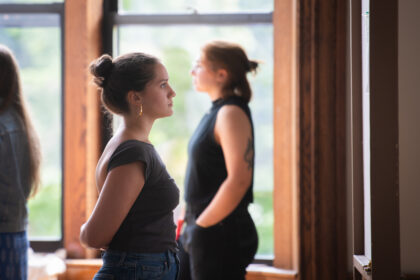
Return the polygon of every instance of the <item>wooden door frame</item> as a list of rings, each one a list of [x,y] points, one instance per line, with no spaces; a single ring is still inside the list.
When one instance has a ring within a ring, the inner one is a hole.
[[[345,153],[345,136],[346,62],[346,1],[336,0],[276,0],[273,18],[275,50],[274,87],[274,152],[275,188],[274,192],[275,226],[275,254],[274,265],[284,269],[292,269],[298,271],[298,279],[345,279],[347,274],[347,265]]]
[[[336,0],[301,0],[298,10],[299,22],[298,48],[299,52],[298,75],[298,94],[299,130],[298,134],[299,148],[299,197],[300,255],[299,276],[300,280],[319,279],[327,280],[345,279],[347,273],[346,262],[346,194],[345,165],[345,138],[346,116],[345,104],[346,94],[346,40],[347,36],[346,19],[346,1]]]

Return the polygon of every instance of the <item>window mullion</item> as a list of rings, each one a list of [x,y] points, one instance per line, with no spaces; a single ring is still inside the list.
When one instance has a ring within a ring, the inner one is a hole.
[[[200,14],[196,13],[182,14],[120,14],[114,13],[114,23],[117,25],[142,24],[162,25],[181,24],[204,24],[219,25],[244,24],[248,25],[255,24],[272,24],[272,12],[267,13],[206,13]]]

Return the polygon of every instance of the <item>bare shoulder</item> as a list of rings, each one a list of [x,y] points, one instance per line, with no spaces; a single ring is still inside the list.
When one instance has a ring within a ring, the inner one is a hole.
[[[220,109],[218,113],[217,120],[223,121],[221,122],[224,123],[232,123],[236,124],[241,123],[245,123],[243,124],[249,123],[249,120],[246,114],[239,106],[233,105],[225,105]]]
[[[216,120],[215,129],[214,134],[216,142],[220,144],[222,143],[222,138],[227,139],[234,141],[239,141],[239,139],[246,138],[251,134],[251,124],[249,119],[244,111],[239,107],[235,105],[224,105],[219,111]]]

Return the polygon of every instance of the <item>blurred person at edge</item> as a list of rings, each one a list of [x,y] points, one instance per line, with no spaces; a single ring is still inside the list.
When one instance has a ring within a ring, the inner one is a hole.
[[[27,279],[28,263],[28,248],[27,227],[28,221],[27,200],[36,193],[40,183],[40,163],[41,159],[39,139],[33,127],[22,91],[18,66],[13,54],[6,46],[0,44],[0,279],[7,280]]]
[[[254,133],[251,113],[248,105],[252,94],[246,74],[257,70],[258,63],[249,59],[240,45],[222,41],[213,41],[202,47],[200,56],[191,72],[196,91],[207,93],[212,102],[211,108],[204,116],[190,139],[188,150],[188,162],[185,181],[185,192],[186,210],[185,217],[186,225],[179,241],[181,266],[180,280],[188,279],[201,280],[207,279],[228,280],[245,279],[246,267],[253,261],[258,245],[258,237],[254,223],[248,211],[248,206],[253,200],[254,144]]]
[[[91,63],[90,70],[95,77],[94,81],[101,89],[102,104],[111,112],[122,116],[122,124],[107,144],[98,162],[96,170],[96,183],[99,193],[99,197],[90,218],[81,228],[80,240],[85,246],[105,249],[102,255],[103,265],[93,279],[160,279],[169,280],[176,279],[179,270],[178,249],[175,239],[175,227],[173,211],[179,202],[179,191],[174,181],[168,173],[164,164],[149,139],[149,134],[156,119],[168,117],[173,114],[173,100],[175,93],[169,84],[169,77],[165,66],[155,57],[142,53],[129,53],[113,59],[108,55],[104,55]]]

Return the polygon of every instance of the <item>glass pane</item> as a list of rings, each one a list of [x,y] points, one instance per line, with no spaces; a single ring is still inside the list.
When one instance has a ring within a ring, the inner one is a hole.
[[[0,0],[0,4],[28,4],[26,3],[35,4],[47,4],[51,3],[64,2],[64,0]]]
[[[273,91],[273,38],[271,25],[256,25],[251,27],[247,26],[220,26],[216,27],[202,26],[181,26],[161,27],[139,26],[124,26],[115,31],[120,43],[116,44],[119,54],[135,51],[141,51],[153,54],[162,59],[168,70],[170,77],[170,82],[177,95],[174,100],[174,115],[169,118],[161,119],[156,122],[151,135],[151,140],[159,151],[170,173],[176,181],[182,192],[187,159],[187,145],[190,136],[204,113],[210,106],[210,100],[206,94],[194,92],[190,71],[192,66],[199,54],[200,47],[210,39],[223,39],[239,43],[245,48],[250,58],[263,61],[256,76],[250,75],[249,79],[253,89],[254,96],[250,104],[254,119],[256,151],[255,192],[255,202],[250,209],[257,225],[260,241],[258,254],[273,255],[273,214],[272,201],[273,179],[273,121],[272,117]]]
[[[370,104],[370,90],[369,79],[370,81],[369,72],[369,42],[369,25],[370,21],[369,16],[369,0],[362,0],[362,89],[363,87],[362,96],[363,131],[363,161],[364,193],[364,246],[365,250],[364,254],[369,258],[372,258],[371,253],[371,216],[370,177],[370,110],[369,112]]]
[[[23,92],[27,99],[35,127],[40,139],[42,151],[42,186],[34,199],[29,200],[29,223],[28,232],[30,239],[61,239],[61,212],[62,152],[62,139],[61,78],[61,54],[60,31],[59,27],[49,27],[47,28],[0,28],[0,43],[6,45],[14,52],[20,66]]]
[[[11,27],[20,27],[18,28],[27,27],[56,27],[60,25],[60,20],[58,16],[54,14],[45,13],[35,14],[13,13],[15,14],[0,14],[0,27],[4,28]]]
[[[273,11],[273,0],[246,1],[230,0],[173,0],[169,1],[165,0],[156,0],[152,1],[148,0],[119,0],[119,11],[123,12],[146,13],[190,13],[196,11],[200,13],[223,12],[269,12]]]

